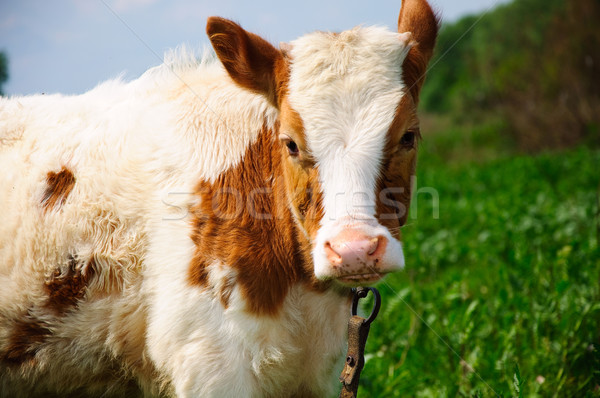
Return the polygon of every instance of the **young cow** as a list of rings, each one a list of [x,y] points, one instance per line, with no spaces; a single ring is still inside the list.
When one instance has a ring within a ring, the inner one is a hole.
[[[150,70],[132,83],[108,82],[81,96],[35,96],[0,100],[0,210],[0,393],[1,397],[66,396],[325,397],[340,386],[335,380],[343,354],[349,309],[349,287],[373,283],[404,265],[399,227],[405,222],[419,134],[416,104],[439,25],[426,0],[403,0],[397,33],[378,27],[361,27],[340,33],[314,32],[278,49],[231,21],[210,17],[206,29],[220,63],[206,56],[200,61],[181,58]]]

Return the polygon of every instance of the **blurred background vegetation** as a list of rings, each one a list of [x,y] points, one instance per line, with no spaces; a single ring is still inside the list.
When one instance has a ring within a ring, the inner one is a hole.
[[[454,124],[476,123],[482,125],[491,124],[503,138],[497,137],[512,148],[534,153],[542,149],[571,147],[578,144],[600,145],[599,115],[600,111],[600,2],[596,0],[515,0],[486,14],[467,17],[453,24],[444,26],[439,37],[436,55],[422,95],[421,110],[442,117]]]
[[[8,58],[5,52],[0,51],[0,96],[4,95],[3,86],[3,85],[8,79]]]
[[[420,144],[418,175],[411,216],[403,230],[407,271],[394,275],[379,286],[383,299],[382,313],[372,326],[367,348],[368,357],[359,392],[362,397],[576,397],[600,397],[600,0],[515,0],[485,14],[470,16],[443,26],[422,94],[421,111],[423,140]],[[436,214],[430,187],[439,195],[439,218]]]

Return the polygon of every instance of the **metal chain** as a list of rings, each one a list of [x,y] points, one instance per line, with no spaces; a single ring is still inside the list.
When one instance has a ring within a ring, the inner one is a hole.
[[[353,299],[351,316],[348,326],[348,348],[345,365],[340,376],[340,380],[342,384],[342,390],[339,396],[341,398],[356,398],[359,384],[360,374],[364,366],[364,351],[371,324],[378,314],[381,302],[380,293],[374,288],[368,288],[360,287],[353,290]],[[374,297],[374,304],[370,316],[366,319],[357,315],[358,301],[367,296],[370,290]]]

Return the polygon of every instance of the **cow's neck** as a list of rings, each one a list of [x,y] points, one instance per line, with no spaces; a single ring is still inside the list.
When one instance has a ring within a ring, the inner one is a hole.
[[[253,314],[276,316],[293,284],[305,284],[308,289],[325,290],[330,286],[314,281],[309,242],[299,230],[288,207],[281,161],[281,151],[274,139],[274,133],[265,128],[247,149],[242,161],[222,174],[212,182],[203,181],[198,184],[196,193],[200,198],[199,204],[193,208],[193,239],[196,246],[194,256],[189,269],[189,283],[208,288],[210,279],[211,266],[217,265],[234,268],[236,278],[228,284],[237,284],[247,304],[247,310]],[[227,301],[222,299],[224,306]]]

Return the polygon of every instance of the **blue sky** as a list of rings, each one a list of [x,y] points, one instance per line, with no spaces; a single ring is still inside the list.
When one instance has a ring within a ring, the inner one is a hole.
[[[63,92],[69,94],[86,92],[100,82],[123,74],[126,80],[134,79],[150,67],[159,64],[165,51],[183,44],[200,49],[209,44],[205,34],[205,21],[208,16],[217,15],[238,21],[248,30],[259,34],[275,44],[292,39],[314,30],[341,31],[359,24],[395,26],[400,6],[400,0],[367,1],[363,0],[307,0],[291,2],[266,0],[247,1],[219,0],[55,0],[0,0],[0,50],[6,51],[9,57],[9,80],[5,86],[5,92],[10,95]],[[445,21],[453,21],[463,15],[485,11],[507,0],[430,0],[431,4],[439,11]]]

